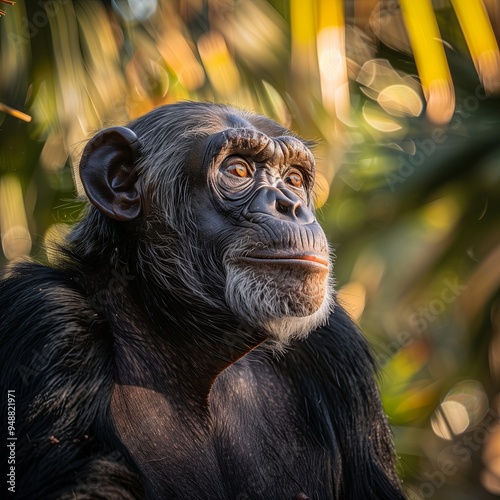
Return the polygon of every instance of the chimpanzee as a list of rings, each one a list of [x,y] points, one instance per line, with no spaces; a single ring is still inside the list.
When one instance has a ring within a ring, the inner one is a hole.
[[[60,248],[58,262],[51,267],[28,261],[8,267],[0,283],[0,363],[2,398],[3,461],[9,475],[3,487],[26,499],[186,499],[191,500],[404,499],[396,472],[391,437],[374,378],[375,365],[365,341],[334,297],[328,242],[314,215],[312,196],[316,164],[306,142],[268,118],[216,104],[185,102],[160,107],[125,126],[105,129],[92,138],[84,148],[79,173],[90,203],[84,216]]]

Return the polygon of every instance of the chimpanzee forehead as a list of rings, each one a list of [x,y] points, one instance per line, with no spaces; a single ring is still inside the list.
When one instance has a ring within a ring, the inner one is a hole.
[[[314,169],[314,157],[308,148],[298,139],[290,135],[285,135],[277,137],[270,137],[264,133],[252,127],[230,128],[207,137],[205,158],[210,161],[222,159],[233,154],[251,157],[256,162],[271,162],[275,164],[300,164],[309,169]]]
[[[229,128],[239,129],[240,128],[247,128],[251,126],[251,123],[246,119],[249,117],[244,117],[240,115],[233,112],[227,112],[223,117],[223,124]]]

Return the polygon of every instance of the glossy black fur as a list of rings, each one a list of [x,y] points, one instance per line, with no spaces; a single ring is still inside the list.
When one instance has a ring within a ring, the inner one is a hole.
[[[21,499],[86,498],[123,499],[135,498],[205,500],[404,499],[395,470],[391,434],[381,405],[374,375],[374,364],[365,340],[340,306],[336,305],[327,325],[311,333],[306,340],[295,341],[281,354],[273,353],[265,342],[246,354],[255,333],[225,308],[217,308],[194,297],[172,276],[170,293],[160,290],[134,256],[135,234],[144,230],[135,223],[108,220],[92,233],[89,225],[63,249],[60,263],[53,268],[33,263],[18,264],[7,271],[0,283],[0,385],[2,389],[2,443],[6,443],[6,390],[15,390],[16,497]],[[7,454],[4,449],[0,456],[5,479]],[[98,214],[91,210],[85,221],[97,220]]]

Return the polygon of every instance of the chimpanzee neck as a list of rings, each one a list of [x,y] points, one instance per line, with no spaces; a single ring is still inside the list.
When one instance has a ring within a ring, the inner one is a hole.
[[[243,326],[222,302],[219,307],[203,303],[198,297],[180,295],[176,290],[183,290],[174,283],[168,291],[147,277],[153,276],[153,271],[144,268],[148,264],[134,265],[134,251],[123,254],[123,249],[128,246],[112,243],[116,239],[111,232],[110,242],[102,236],[100,252],[85,231],[87,225],[81,224],[74,232],[69,246],[64,251],[70,259],[64,259],[62,265],[68,273],[78,278],[89,295],[88,300],[102,319],[108,324],[115,350],[116,370],[119,384],[149,388],[159,393],[177,397],[184,401],[197,401],[206,405],[211,386],[217,377],[223,370],[256,347],[266,339],[266,334]]]
[[[206,407],[211,386],[222,371],[264,341],[265,335],[244,327],[227,308],[214,308],[195,300],[188,301],[174,293],[159,289],[138,276],[109,299],[107,317],[114,339],[117,373],[120,384],[144,387],[166,395],[170,398],[174,395],[179,398],[179,404],[186,405],[191,412],[190,404]]]

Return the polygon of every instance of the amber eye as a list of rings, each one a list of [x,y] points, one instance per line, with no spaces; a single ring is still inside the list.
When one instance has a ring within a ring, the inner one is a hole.
[[[302,188],[303,186],[303,179],[301,175],[297,173],[293,173],[289,175],[288,175],[286,179],[286,182],[297,188]]]
[[[229,165],[229,166],[227,170],[229,173],[235,176],[242,178],[250,177],[251,176],[249,168],[245,163],[241,162],[236,162]]]

